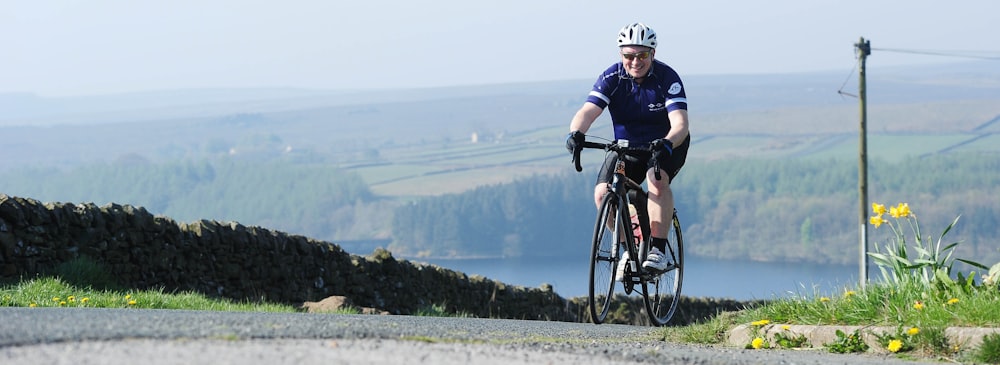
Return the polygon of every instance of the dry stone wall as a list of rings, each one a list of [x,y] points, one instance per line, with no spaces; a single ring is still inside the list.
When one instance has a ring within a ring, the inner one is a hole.
[[[140,289],[162,288],[168,291],[191,291],[238,300],[263,300],[293,304],[320,300],[333,295],[349,297],[355,305],[382,309],[397,314],[408,314],[434,305],[483,317],[537,319],[572,321],[576,319],[566,300],[555,294],[550,287],[528,288],[514,286],[429,265],[415,264],[405,260],[396,260],[388,251],[380,250],[367,257],[351,255],[334,244],[272,230],[235,223],[203,220],[191,223],[178,223],[167,217],[155,216],[141,207],[113,204],[98,207],[94,204],[44,203],[31,199],[0,195],[0,278],[7,280],[32,277],[50,271],[58,265],[82,256],[88,257],[104,264],[124,287]]]

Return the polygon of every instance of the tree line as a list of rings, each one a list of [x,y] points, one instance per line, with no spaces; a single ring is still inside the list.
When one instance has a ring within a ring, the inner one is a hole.
[[[320,164],[298,163],[276,160],[266,162],[226,159],[175,162],[154,164],[143,160],[120,159],[113,162],[92,164],[68,170],[25,168],[0,174],[0,191],[9,195],[24,196],[44,201],[114,203],[142,206],[154,214],[168,216],[183,223],[203,219],[237,222],[327,239],[350,227],[358,225],[352,213],[367,205],[377,204],[377,200],[364,182],[357,174]]]
[[[672,185],[683,228],[687,254],[728,259],[751,259],[761,261],[803,261],[821,263],[849,264],[857,262],[860,224],[857,165],[853,161],[831,160],[762,160],[744,159],[689,163]],[[393,234],[395,249],[412,255],[451,256],[557,255],[566,250],[588,250],[595,212],[591,196],[593,176],[571,173],[531,178],[504,185],[484,187],[461,194],[426,199],[396,208]],[[1000,230],[995,223],[1000,216],[1000,198],[996,192],[1000,183],[1000,160],[989,154],[953,154],[911,158],[898,162],[872,161],[869,172],[869,202],[890,205],[907,202],[915,212],[924,239],[935,240],[956,217],[961,216],[958,224],[945,237],[945,243],[959,242],[955,257],[997,261]],[[869,249],[888,243],[891,232],[885,225],[878,229],[869,226]]]

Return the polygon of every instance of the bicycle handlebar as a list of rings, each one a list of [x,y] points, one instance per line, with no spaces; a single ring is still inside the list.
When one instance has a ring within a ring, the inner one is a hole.
[[[584,141],[580,146],[580,148],[576,149],[573,154],[573,160],[577,172],[581,172],[582,168],[580,156],[583,148],[602,149],[608,151],[614,151],[620,154],[627,151],[647,151],[651,149],[651,147],[648,143],[640,147],[623,147],[617,143],[617,141],[610,143],[603,143],[588,141]],[[654,176],[657,180],[661,179],[659,164],[654,164]]]

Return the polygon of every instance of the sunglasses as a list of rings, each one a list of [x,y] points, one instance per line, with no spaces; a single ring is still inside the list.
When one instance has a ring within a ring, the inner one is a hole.
[[[638,58],[640,61],[648,58],[652,55],[650,51],[642,51],[644,52],[630,53],[623,53],[621,54],[625,59],[630,61],[636,58]]]

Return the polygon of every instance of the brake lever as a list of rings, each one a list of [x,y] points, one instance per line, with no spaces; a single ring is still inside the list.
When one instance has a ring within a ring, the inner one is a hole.
[[[576,149],[575,149],[573,154],[572,161],[574,162],[575,166],[577,172],[581,172],[582,168],[580,160],[581,152],[582,149],[578,148]]]

